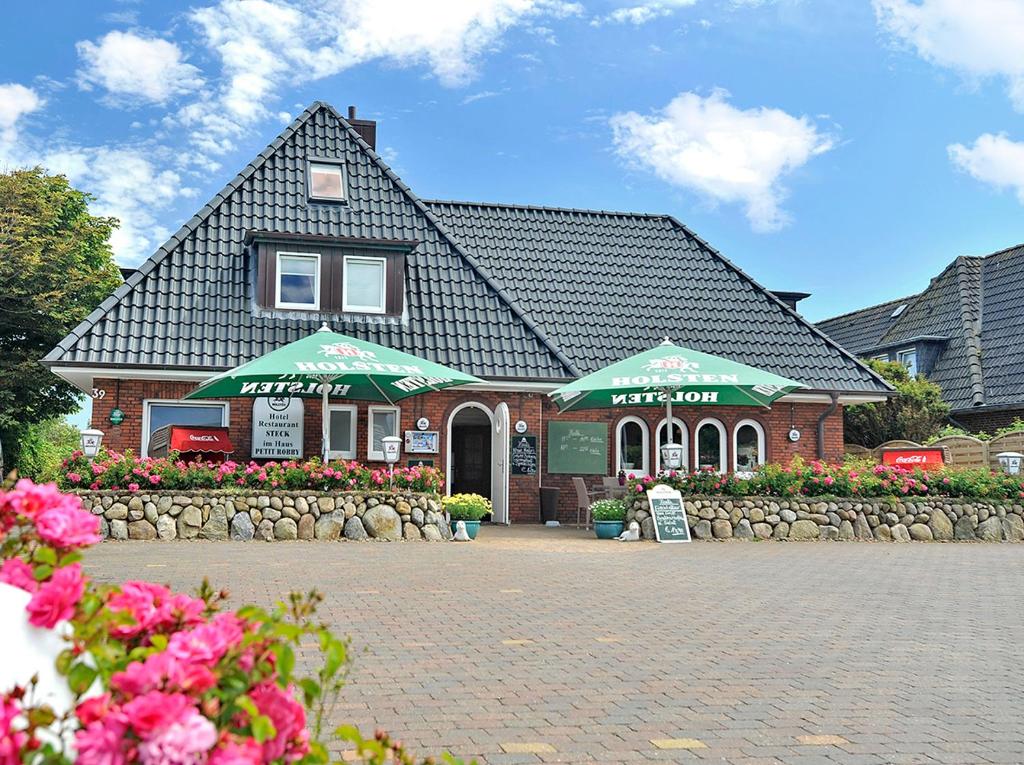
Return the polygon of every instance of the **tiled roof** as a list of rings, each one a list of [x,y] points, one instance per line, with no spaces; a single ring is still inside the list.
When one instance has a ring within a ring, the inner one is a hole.
[[[818,327],[856,354],[867,355],[884,348],[896,348],[923,337],[947,338],[928,376],[942,387],[944,397],[954,410],[1024,403],[1024,346],[1021,341],[1024,331],[1024,245],[1018,245],[985,257],[959,257],[931,281],[927,289],[917,296],[872,307],[821,322]],[[900,303],[907,303],[907,308],[896,318],[882,318]]]
[[[432,222],[430,213],[330,106],[318,103],[310,107],[55,348],[44,361],[51,364],[138,365],[224,369],[243,363],[319,328],[319,321],[254,316],[252,278],[242,247],[246,232],[253,230],[421,242],[407,260],[407,322],[397,324],[331,321],[334,329],[480,375],[564,378],[574,371],[502,294]],[[346,164],[349,201],[348,206],[307,204],[303,175],[307,156],[339,158]]]
[[[470,202],[427,201],[445,227],[509,293],[513,301],[544,328],[550,338],[585,374],[655,345],[666,336],[681,345],[753,365],[802,382],[815,389],[858,391],[884,390],[876,377],[671,216]]]
[[[406,316],[399,322],[331,318],[333,329],[488,377],[558,379],[580,375],[658,343],[666,334],[678,343],[758,366],[802,382],[815,389],[876,392],[887,389],[879,379],[670,216],[499,205],[419,201],[333,108],[318,102],[305,111],[46,357],[47,365],[200,368],[215,371],[241,364],[318,328],[319,318],[298,319],[255,309],[253,265],[242,246],[248,231],[420,242],[406,262]],[[341,159],[347,173],[348,205],[308,204],[304,179],[306,157]]]

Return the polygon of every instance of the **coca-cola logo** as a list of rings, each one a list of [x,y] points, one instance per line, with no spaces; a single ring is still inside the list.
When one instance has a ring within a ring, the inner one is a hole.
[[[202,442],[215,442],[218,440],[216,436],[211,434],[195,434],[189,433],[189,441]]]
[[[924,455],[900,455],[895,458],[896,464],[922,464],[928,462],[928,458]]]

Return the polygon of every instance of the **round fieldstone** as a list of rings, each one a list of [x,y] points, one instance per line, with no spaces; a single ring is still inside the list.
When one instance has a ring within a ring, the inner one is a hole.
[[[411,509],[411,521],[419,527],[423,527],[425,520],[425,515],[423,509],[416,507]]]
[[[445,541],[437,525],[433,524],[425,524],[422,528],[422,536],[427,541]]]
[[[743,539],[753,539],[755,535],[748,519],[742,518],[737,524],[733,533],[736,538]]]
[[[162,540],[174,540],[177,536],[177,528],[174,518],[168,514],[158,516],[156,524],[157,537]]]
[[[256,538],[265,541],[274,541],[274,526],[273,522],[265,518],[257,525]]]
[[[713,538],[711,522],[706,519],[700,519],[692,528],[694,538],[705,540]]]
[[[297,525],[294,519],[287,517],[283,517],[274,523],[274,535],[277,540],[293,540],[297,538]]]
[[[770,539],[773,532],[773,528],[769,523],[763,522],[752,523],[752,529],[756,538],[761,539]]]
[[[795,512],[787,508],[779,511],[778,514],[783,521],[791,524],[797,520],[797,516]]]
[[[1024,520],[1018,515],[1010,513],[1004,516],[1001,520],[1005,539],[1009,541],[1020,541],[1024,540]]]
[[[332,541],[337,540],[340,538],[345,522],[345,516],[344,511],[334,511],[327,514],[322,514],[320,518],[315,521],[314,526],[314,537],[318,539]]]
[[[845,541],[849,541],[856,538],[853,524],[848,520],[845,519],[840,522],[838,530],[838,539]]]
[[[419,541],[423,538],[419,527],[411,522],[403,524],[403,538],[407,541]]]
[[[983,541],[1000,541],[1003,537],[1003,532],[1002,521],[998,517],[992,516],[979,523],[975,531],[975,536]]]
[[[649,516],[641,521],[641,534],[643,538],[651,539],[655,539],[656,535],[653,518]]]
[[[117,540],[128,540],[128,526],[126,521],[121,519],[114,519],[109,521],[110,527],[110,538]]]
[[[149,522],[145,520],[137,520],[128,524],[128,538],[138,540],[151,540],[157,537],[156,528]]]
[[[902,523],[898,523],[891,528],[893,542],[910,542],[911,539],[908,528]]]
[[[788,537],[790,539],[799,541],[817,539],[819,538],[819,525],[812,520],[802,519],[804,520],[797,520],[791,524]]]
[[[297,524],[297,538],[301,540],[313,540],[315,532],[315,519],[312,513],[307,513],[302,515]]]
[[[730,521],[726,519],[716,519],[712,524],[712,533],[715,539],[725,539],[733,537],[733,527]]]
[[[230,539],[238,541],[249,541],[254,538],[256,526],[255,525],[247,512],[238,512],[231,521],[230,528]]]
[[[923,523],[914,523],[909,528],[909,534],[911,538],[916,541],[932,541],[934,537],[930,528]]]
[[[112,503],[113,504],[103,513],[108,520],[122,520],[127,518],[128,514],[128,507],[124,504],[120,502]]]
[[[216,541],[228,540],[228,522],[226,508],[222,505],[216,505],[211,508],[208,521],[203,525],[199,533],[199,537],[204,539]]]
[[[402,524],[400,516],[393,507],[385,504],[377,504],[367,510],[362,517],[362,523],[369,535],[375,538],[390,541],[396,541],[402,538]]]
[[[345,538],[350,540],[357,541],[367,540],[368,536],[366,530],[360,518],[355,516],[349,518],[345,523],[343,531]]]
[[[774,528],[771,536],[775,539],[787,539],[790,531],[790,524],[785,521],[780,521]]]

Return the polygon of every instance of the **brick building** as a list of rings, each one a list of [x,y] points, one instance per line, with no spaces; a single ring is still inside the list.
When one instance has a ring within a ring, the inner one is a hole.
[[[255,400],[182,401],[196,383],[306,335],[327,321],[333,330],[462,369],[484,380],[484,384],[408,398],[395,407],[338,399],[330,401],[331,454],[339,458],[378,461],[382,435],[437,431],[436,451],[402,455],[404,461],[427,461],[446,471],[451,491],[477,491],[493,498],[498,520],[536,521],[539,485],[561,486],[563,518],[572,515],[571,472],[549,463],[547,436],[552,422],[603,423],[603,473],[656,471],[668,428],[658,407],[558,413],[546,394],[565,382],[657,344],[666,334],[683,346],[753,365],[807,385],[766,408],[680,406],[674,409],[674,437],[686,445],[687,465],[734,471],[797,455],[839,458],[842,445],[842,406],[887,396],[886,384],[799,316],[791,304],[764,289],[671,216],[419,199],[375,153],[376,125],[318,102],[305,111],[42,361],[51,371],[93,395],[93,426],[103,430],[108,448],[146,454],[153,431],[166,424],[228,426],[236,459],[249,459],[253,450]],[[511,429],[513,439],[530,438],[538,456],[535,473],[511,471],[504,443]],[[320,453],[321,407],[308,401],[300,415],[304,457]]]
[[[951,422],[970,431],[992,433],[1024,415],[1024,343],[1024,245],[1018,245],[981,257],[958,257],[931,281],[925,291],[822,321],[816,326],[858,357],[903,362],[913,374],[922,374],[937,383],[951,409]]]

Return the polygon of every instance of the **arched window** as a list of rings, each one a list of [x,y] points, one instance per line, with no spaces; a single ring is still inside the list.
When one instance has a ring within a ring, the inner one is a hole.
[[[616,426],[616,465],[615,472],[624,471],[627,476],[632,475],[639,477],[649,475],[649,433],[647,423],[637,416],[628,416],[621,419]]]
[[[677,418],[673,417],[673,429],[672,440],[683,447],[683,463],[680,470],[689,471],[689,451],[688,430],[686,424]],[[660,450],[662,445],[669,442],[667,422],[663,417],[658,426],[655,448],[655,472],[661,472],[661,455]]]
[[[733,447],[734,471],[738,473],[745,473],[753,471],[766,460],[764,430],[758,422],[746,418],[737,423],[733,432]]]
[[[703,420],[697,425],[695,439],[695,469],[700,470],[710,469],[720,473],[727,469],[726,450],[726,430],[723,424],[716,419],[708,418]]]

